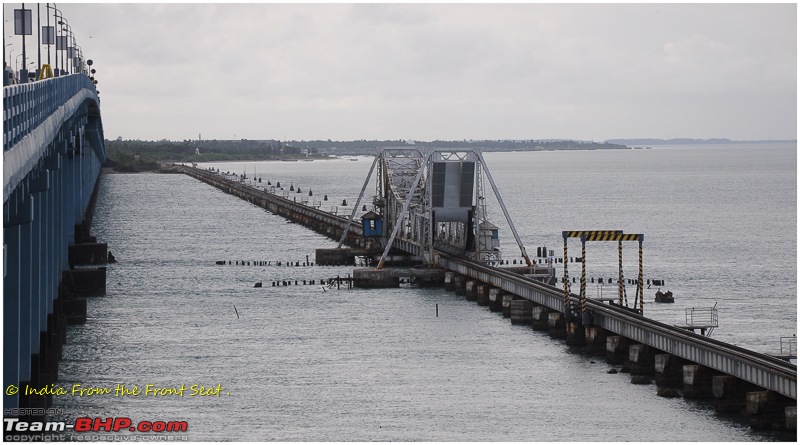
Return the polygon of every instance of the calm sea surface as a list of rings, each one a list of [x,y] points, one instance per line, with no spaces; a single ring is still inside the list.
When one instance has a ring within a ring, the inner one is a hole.
[[[108,267],[107,296],[88,300],[88,323],[70,328],[60,368],[60,386],[109,387],[113,394],[55,397],[55,407],[66,410],[56,421],[80,417],[128,417],[135,421],[188,421],[190,440],[257,441],[732,441],[795,439],[781,434],[753,432],[742,419],[717,417],[709,404],[657,397],[655,385],[631,385],[627,374],[610,375],[605,360],[570,352],[566,345],[440,289],[326,290],[318,285],[272,287],[272,281],[322,279],[351,273],[350,267],[302,267],[318,247],[334,247],[337,243],[184,175],[135,174],[103,176],[92,232],[120,261]],[[655,147],[649,150],[487,153],[485,157],[514,223],[531,257],[541,245],[561,255],[561,230],[615,229],[644,234],[644,278],[664,280],[676,299],[674,305],[652,304],[655,288],[646,290],[645,315],[673,324],[685,322],[685,308],[717,306],[720,324],[712,337],[762,352],[778,353],[780,337],[797,333],[797,165],[795,144],[748,145]],[[307,162],[216,163],[203,165],[300,188],[298,201],[310,191],[326,211],[345,200],[353,206],[372,162],[361,156],[356,163],[347,159]],[[588,243],[587,277],[616,277],[616,243]],[[494,197],[489,197],[493,222],[501,228],[502,250],[508,260],[522,258]],[[186,388],[182,396],[114,396],[113,389],[120,384],[126,387]],[[637,245],[630,242],[623,253],[626,278],[637,275]],[[272,261],[270,266],[217,266],[216,261]],[[191,385],[221,390],[221,395],[191,396]],[[580,255],[580,242],[570,243],[570,256]],[[301,262],[300,267],[275,266],[276,261]],[[580,276],[579,264],[570,266],[570,276]],[[590,283],[589,293],[601,291]]]

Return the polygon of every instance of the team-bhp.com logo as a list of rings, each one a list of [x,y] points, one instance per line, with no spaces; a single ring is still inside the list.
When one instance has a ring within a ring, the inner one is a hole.
[[[15,418],[3,418],[5,433],[30,433],[61,432],[69,430],[76,432],[117,432],[126,431],[143,433],[184,432],[188,431],[188,423],[184,421],[142,421],[135,423],[129,418],[125,417],[94,418],[84,417],[75,418],[74,424],[66,424],[66,422],[42,422],[38,421],[30,422],[25,422]]]

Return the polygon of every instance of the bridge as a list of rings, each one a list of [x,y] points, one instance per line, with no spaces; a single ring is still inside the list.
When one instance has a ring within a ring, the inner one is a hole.
[[[4,192],[3,285],[4,312],[3,325],[3,373],[4,389],[13,384],[21,392],[5,391],[4,408],[16,410],[21,414],[41,415],[52,401],[52,396],[25,395],[25,387],[41,389],[57,381],[61,346],[66,342],[66,324],[86,322],[86,295],[105,293],[106,244],[97,243],[89,233],[92,210],[102,164],[106,159],[99,98],[94,83],[86,71],[47,78],[35,82],[4,86],[3,146]]]
[[[580,294],[571,293],[565,266],[562,289],[555,286],[555,265],[537,265],[528,257],[481,153],[476,150],[428,150],[421,148],[383,149],[375,158],[351,213],[347,219],[288,199],[267,188],[259,189],[208,171],[182,166],[174,168],[340,241],[338,249],[318,249],[316,262],[322,265],[320,251],[350,265],[353,255],[368,255],[376,267],[354,270],[353,279],[356,287],[397,286],[401,277],[425,276],[424,271],[438,271],[444,286],[510,317],[513,322],[543,327],[554,337],[566,339],[567,343],[630,365],[633,372],[653,375],[657,382],[682,386],[684,396],[714,398],[718,412],[748,412],[753,427],[761,428],[779,425],[796,430],[796,365],[780,359],[714,340],[683,327],[671,326],[646,317],[641,285],[643,281],[642,250],[644,235],[624,233],[620,230],[596,231],[564,231],[564,265],[567,261],[567,238],[580,238],[583,251],[588,240],[618,242],[621,262],[622,241],[639,243],[639,266],[634,303],[629,307],[620,265],[618,298],[594,299],[586,297],[584,267]],[[498,228],[488,220],[487,197],[494,195],[516,240],[525,263],[514,267],[499,267],[503,262],[498,247]],[[390,267],[386,260],[394,256],[404,257],[424,267]],[[342,245],[357,246],[357,251]]]

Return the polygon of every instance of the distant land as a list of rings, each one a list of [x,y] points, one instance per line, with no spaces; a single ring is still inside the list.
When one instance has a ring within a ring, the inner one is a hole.
[[[118,139],[104,141],[110,159],[105,166],[120,172],[156,171],[160,162],[194,162],[253,161],[310,158],[323,159],[332,156],[374,155],[381,148],[424,147],[454,149],[476,147],[486,152],[628,149],[634,147],[661,145],[685,145],[751,143],[792,143],[797,141],[735,141],[728,139],[692,139],[686,138],[664,139],[614,139],[602,142],[565,139],[485,140],[435,140],[431,141],[395,140],[366,140],[344,141],[320,140],[303,141],[255,140],[246,139],[228,140],[193,140],[173,141],[165,140],[155,141],[125,140]]]
[[[672,145],[694,145],[717,144],[732,144],[755,143],[796,143],[796,140],[732,140],[724,138],[701,139],[683,138],[664,139],[645,138],[641,139],[610,139],[605,142],[633,146]]]
[[[487,152],[496,151],[539,151],[574,150],[627,149],[625,145],[604,142],[542,139],[530,140],[455,140],[451,141],[371,140],[341,141],[323,140],[301,141],[255,140],[244,139],[234,140],[194,140],[174,141],[164,140],[156,141],[124,140],[118,138],[114,140],[106,140],[105,144],[109,157],[106,167],[122,172],[152,171],[157,169],[160,162],[201,162],[277,160],[305,157],[322,159],[331,156],[375,155],[378,149],[419,146],[426,147],[458,149],[468,147],[477,147]]]

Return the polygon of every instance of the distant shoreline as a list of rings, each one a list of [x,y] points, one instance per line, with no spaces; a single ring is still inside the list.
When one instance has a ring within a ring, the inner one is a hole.
[[[638,146],[645,145],[653,146],[654,145],[717,145],[740,144],[762,144],[797,143],[797,140],[732,140],[723,138],[705,139],[678,138],[668,139],[642,138],[644,139],[610,139],[605,142],[631,146],[634,145]]]

